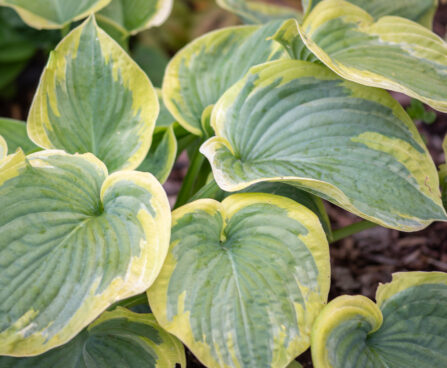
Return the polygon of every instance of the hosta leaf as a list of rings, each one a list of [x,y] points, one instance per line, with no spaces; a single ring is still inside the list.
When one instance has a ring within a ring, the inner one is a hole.
[[[39,149],[27,136],[26,125],[24,122],[16,120],[4,118],[0,118],[0,133],[6,141],[10,152],[14,152],[20,147],[26,154],[30,153]]]
[[[0,134],[0,162],[4,160],[6,158],[8,151],[8,147],[6,142],[4,138]]]
[[[16,10],[23,20],[25,22],[32,27],[39,29],[48,29],[61,28],[73,21],[81,19],[94,12],[99,10],[108,4],[111,0],[78,0],[74,1],[60,0],[0,0],[0,5],[11,7]]]
[[[358,6],[365,10],[375,19],[385,16],[397,16],[409,19],[419,23],[428,28],[431,29],[434,15],[438,5],[438,0],[395,0],[391,1],[387,0],[349,0],[349,2]],[[307,13],[317,5],[324,0],[304,0],[303,4]]]
[[[209,139],[201,148],[211,163],[216,181],[223,190],[236,191],[261,181],[280,181],[288,183],[322,197],[360,216],[385,226],[409,231],[423,228],[435,220],[447,220],[446,215],[441,203],[438,176],[433,162],[415,126],[404,110],[387,92],[359,85],[342,79],[323,66],[305,61],[284,60],[268,63],[252,68],[246,77],[229,89],[218,102],[213,110],[212,123],[217,136]]]
[[[447,44],[440,38],[429,30],[414,22],[403,18],[392,16],[382,17],[376,21],[363,9],[343,0],[324,0],[306,17],[302,26],[298,26],[303,40],[311,51],[330,68],[343,77],[361,84],[383,88],[404,93],[421,101],[440,111],[447,112]]]
[[[177,143],[173,128],[174,127],[162,127],[157,129],[153,136],[153,141],[149,152],[146,158],[138,168],[137,170],[151,172],[162,184],[166,181],[172,169],[175,162],[177,151]]]
[[[178,52],[168,65],[162,87],[163,98],[167,107],[174,117],[185,129],[197,135],[202,135],[201,120],[202,114],[206,107],[215,103],[226,90],[246,73],[251,66],[287,56],[280,45],[272,40],[266,40],[272,36],[280,25],[280,21],[275,21],[262,26],[247,26],[231,27],[209,33],[195,40]]]
[[[43,74],[31,108],[28,120],[28,132],[31,139],[40,147],[62,149],[70,153],[82,153],[91,152],[104,162],[110,171],[122,169],[134,169],[140,164],[148,152],[155,123],[159,109],[156,92],[146,75],[127,54],[103,30],[99,28],[92,17],[73,31],[60,43],[52,54]]]
[[[0,357],[0,367],[5,368],[74,368],[78,367],[93,368],[135,368],[146,367],[154,368],[158,367],[167,368],[182,368],[186,367],[185,356],[183,345],[174,337],[160,328],[152,314],[142,314],[134,313],[124,308],[119,307],[112,311],[104,313],[93,323],[68,343],[36,357],[22,358]]]
[[[427,273],[421,272],[396,273],[391,283],[379,286],[376,297],[377,305],[364,296],[344,296],[336,298],[325,307],[315,323],[312,333],[312,358],[315,368],[356,368],[360,367],[389,368],[398,368],[443,367],[447,366],[447,289],[447,274],[438,272]]]
[[[224,9],[225,9],[238,15],[248,23],[258,24],[258,23],[262,24],[272,20],[294,18],[301,19],[302,14],[293,8],[273,4],[256,0],[217,0],[217,4]]]
[[[250,186],[242,190],[241,192],[257,193],[267,193],[274,194],[289,198],[303,205],[309,209],[315,214],[317,215],[326,233],[330,238],[331,234],[331,228],[330,221],[323,204],[322,200],[318,197],[313,195],[294,186],[283,183],[273,182],[262,182]],[[226,191],[225,197],[230,194]]]
[[[16,78],[22,71],[26,66],[27,65],[27,61],[25,59],[25,61],[9,63],[0,63],[0,90],[6,87],[16,79]]]
[[[287,198],[269,194],[244,193],[231,195],[221,203],[210,199],[203,199],[188,204],[173,212],[173,220],[170,251],[160,275],[148,293],[151,308],[161,326],[181,339],[206,367],[246,367],[269,368],[284,367],[308,347],[310,327],[327,299],[330,275],[328,244],[323,230],[316,216],[308,209]]]
[[[157,88],[158,89],[156,89],[159,100],[160,111],[156,121],[156,128],[157,128],[166,127],[164,128],[171,127],[175,123],[175,119],[171,114],[167,108],[163,100],[161,90]]]
[[[280,43],[286,50],[291,58],[299,60],[315,62],[319,60],[307,47],[302,40],[299,34],[295,19],[290,19],[285,21],[275,34],[271,38]]]
[[[128,34],[135,34],[145,29],[155,26],[161,25],[168,17],[170,15],[173,4],[173,0],[112,0],[108,6],[101,10],[98,14],[100,19],[106,18],[115,23],[122,28],[127,30]]]
[[[25,356],[39,354],[66,342],[78,333],[104,310],[115,301],[141,293],[149,287],[160,271],[169,246],[170,211],[166,195],[162,187],[153,176],[147,173],[128,171],[117,172],[109,176],[103,163],[90,154],[70,155],[60,151],[43,151],[32,154],[26,159],[20,151],[11,157],[10,163],[0,168],[0,205],[2,212],[0,219],[0,342],[0,355]]]

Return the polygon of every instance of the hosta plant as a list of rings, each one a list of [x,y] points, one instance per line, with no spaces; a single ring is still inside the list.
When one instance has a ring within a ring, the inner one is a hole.
[[[0,127],[0,367],[186,367],[185,345],[205,367],[299,368],[296,358],[310,347],[315,368],[447,367],[447,275],[440,272],[407,272],[395,274],[391,283],[379,286],[375,303],[364,296],[341,296],[327,303],[330,285],[330,243],[362,229],[378,225],[402,231],[416,231],[447,218],[442,199],[440,183],[446,199],[446,166],[437,169],[411,117],[387,90],[401,92],[440,111],[447,111],[447,44],[430,30],[437,2],[432,0],[359,1],[327,0],[303,1],[303,11],[247,0],[219,0],[218,5],[239,15],[247,23],[208,32],[178,51],[166,68],[161,89],[157,89],[127,51],[129,36],[165,21],[173,4],[171,0],[45,1],[0,0],[0,4],[15,9],[25,22],[36,28],[61,28],[64,37],[50,54],[25,122],[2,117]],[[186,151],[190,164],[172,211],[162,184],[166,181],[178,156]],[[324,204],[325,200],[365,219],[349,228],[332,230]]]

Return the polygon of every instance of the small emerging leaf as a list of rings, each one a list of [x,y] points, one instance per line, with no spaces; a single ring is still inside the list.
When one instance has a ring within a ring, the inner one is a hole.
[[[24,22],[33,27],[39,29],[50,29],[61,28],[70,23],[83,18],[90,14],[99,10],[109,4],[111,0],[0,0],[0,5],[12,7],[20,15]]]
[[[204,110],[210,105],[214,104],[225,91],[248,71],[250,67],[270,60],[287,57],[281,46],[272,40],[268,40],[278,29],[281,22],[277,21],[261,26],[247,26],[231,27],[211,32],[195,40],[178,52],[168,65],[162,87],[163,99],[168,109],[180,124],[191,133],[202,136],[201,119]]]
[[[28,133],[30,138],[41,147],[49,149],[53,148],[62,149],[69,153],[92,153],[104,162],[110,171],[125,169],[135,169],[142,162],[150,147],[152,134],[159,109],[156,92],[145,74],[127,54],[101,29],[96,25],[95,20],[91,17],[62,40],[52,54],[43,74],[31,108],[28,120]]]
[[[311,325],[327,299],[330,278],[329,252],[326,237],[317,217],[308,209],[287,198],[269,194],[245,193],[231,195],[221,203],[210,199],[203,199],[188,204],[173,212],[172,235],[169,253],[160,275],[148,293],[151,308],[161,326],[181,339],[208,368],[227,367],[252,368],[283,368],[308,347]]]
[[[296,24],[303,40],[307,46],[321,61],[338,74],[347,79],[365,85],[387,89],[403,93],[417,99],[442,112],[447,112],[447,44],[442,39],[426,28],[410,20],[394,16],[384,16],[375,21],[373,17],[361,8],[343,0],[322,0],[306,18],[302,26]]]
[[[155,368],[186,368],[186,360],[183,346],[177,339],[160,328],[152,314],[142,314],[134,313],[126,309],[119,307],[112,311],[104,313],[93,323],[68,343],[36,357],[20,358],[0,357],[0,367],[5,368],[72,368],[76,367],[95,368],[138,368],[142,367]]]
[[[433,221],[447,219],[441,200],[438,175],[433,162],[413,122],[398,103],[387,92],[346,81],[336,75],[324,66],[309,62],[292,60],[281,60],[260,65],[251,69],[247,76],[232,87],[223,95],[214,108],[211,123],[217,135],[203,144],[201,150],[210,161],[216,181],[223,190],[234,192],[261,181],[279,181],[294,185],[326,199],[362,217],[385,226],[402,230],[411,231],[426,227]]]
[[[314,325],[312,333],[312,358],[315,368],[343,368],[376,367],[398,368],[447,367],[447,285],[447,274],[438,272],[408,272],[395,274],[391,283],[379,286],[376,297],[377,305],[364,296],[341,296],[330,302],[323,310]]]
[[[164,183],[167,179],[174,165],[177,152],[177,143],[173,128],[172,126],[170,127],[161,127],[157,129],[153,136],[153,142],[147,156],[138,168],[139,171],[144,171],[152,173],[161,183]]]
[[[173,0],[112,0],[108,6],[101,10],[98,14],[98,19],[102,21],[104,19],[116,24],[121,28],[125,29],[130,34],[135,34],[145,29],[156,26],[159,26],[167,19],[171,12],[173,4]]]
[[[103,163],[90,154],[70,155],[60,151],[41,151],[26,157],[19,151],[5,159],[0,166],[0,253],[0,355],[27,356],[39,354],[69,341],[109,306],[118,300],[142,293],[149,287],[157,276],[165,259],[169,244],[170,209],[166,195],[162,187],[151,174],[128,171],[117,172],[109,176]]]

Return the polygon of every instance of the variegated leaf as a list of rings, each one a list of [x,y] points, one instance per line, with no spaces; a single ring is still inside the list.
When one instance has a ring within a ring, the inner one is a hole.
[[[109,5],[100,11],[97,16],[100,23],[109,21],[114,23],[119,27],[126,30],[128,34],[135,34],[145,29],[156,26],[159,26],[167,19],[171,12],[173,4],[173,0],[112,0]]]
[[[69,153],[92,153],[104,162],[110,171],[125,169],[136,169],[145,157],[150,147],[152,134],[159,109],[156,92],[146,75],[127,54],[101,29],[97,27],[93,16],[62,40],[52,54],[43,74],[28,117],[28,133],[30,138],[41,147],[49,149],[62,149]]]
[[[301,19],[302,15],[298,10],[288,7],[270,3],[257,0],[217,0],[217,4],[221,7],[240,16],[245,22],[253,24],[261,24],[272,20],[294,18]]]
[[[94,12],[99,10],[109,4],[111,0],[49,0],[0,0],[0,6],[9,6],[16,10],[23,20],[25,22],[32,27],[39,29],[50,29],[61,28],[74,21],[81,19]]]
[[[326,199],[358,215],[387,227],[408,231],[412,231],[425,227],[435,220],[447,220],[441,201],[438,176],[433,162],[413,122],[403,109],[386,91],[362,86],[342,79],[323,66],[305,61],[281,60],[254,67],[245,77],[226,92],[214,107],[211,121],[217,136],[209,139],[200,149],[210,161],[216,182],[226,191],[237,191],[261,181],[279,181],[294,185]]]
[[[167,259],[157,280],[148,291],[150,306],[161,326],[181,339],[206,367],[232,367],[283,368],[308,347],[311,325],[327,299],[330,279],[329,253],[326,237],[318,219],[310,210],[287,198],[269,194],[244,193],[233,195],[220,202],[209,199],[203,199],[188,204],[173,212],[171,244]]]
[[[315,323],[312,333],[312,358],[315,368],[357,368],[361,367],[382,368],[400,368],[443,367],[447,366],[447,288],[447,274],[438,272],[427,273],[421,272],[396,273],[391,283],[379,286],[376,297],[377,305],[364,296],[344,296],[336,298],[325,307]]]
[[[26,123],[16,120],[4,118],[0,118],[0,133],[6,141],[10,152],[15,152],[19,147],[27,154],[40,149],[27,137]]]
[[[438,0],[356,0],[349,0],[349,2],[358,6],[365,10],[375,19],[385,16],[397,16],[409,19],[419,23],[430,29],[432,28],[433,18],[438,5]],[[303,0],[302,2],[307,14],[317,5],[324,0]]]
[[[167,179],[174,165],[177,152],[177,143],[173,128],[172,126],[170,127],[158,127],[153,135],[153,141],[147,156],[138,168],[139,171],[144,171],[152,173],[161,183],[164,183]]]
[[[68,343],[36,357],[22,358],[0,357],[0,367],[5,368],[122,368],[138,368],[142,367],[155,368],[186,368],[186,362],[184,348],[180,341],[160,328],[152,314],[142,314],[134,313],[124,308],[119,307],[112,311],[104,313],[93,323]]]
[[[285,21],[275,34],[273,35],[272,39],[278,42],[285,48],[289,55],[292,59],[315,62],[318,62],[319,60],[307,47],[302,40],[299,34],[295,19],[290,19]]]
[[[401,92],[417,99],[440,111],[447,112],[447,44],[439,37],[424,27],[410,20],[394,16],[384,16],[375,21],[373,17],[359,7],[343,0],[323,0],[312,11],[301,26],[296,23],[305,44],[327,66],[346,79],[362,84]]]
[[[5,159],[0,166],[0,205],[2,212],[0,219],[0,342],[0,355],[27,356],[39,354],[65,343],[76,335],[110,305],[119,300],[144,292],[157,277],[168,251],[170,231],[170,210],[165,191],[151,174],[131,171],[117,172],[109,176],[103,163],[90,154],[70,155],[60,151],[41,151],[26,157],[19,151]]]
[[[250,186],[238,192],[239,193],[268,193],[282,196],[293,200],[308,208],[317,215],[328,237],[330,239],[332,234],[330,221],[322,201],[319,197],[313,195],[308,192],[301,190],[294,186],[278,182],[262,182]],[[207,198],[218,200],[222,200],[230,195],[232,193],[223,191],[216,183],[213,179],[203,187],[192,199]]]
[[[0,162],[1,162],[6,158],[8,151],[8,147],[6,142],[4,138],[0,134]]]
[[[178,52],[168,65],[163,83],[162,91],[165,104],[176,120],[186,129],[195,135],[202,135],[201,119],[204,111],[208,106],[214,104],[223,93],[246,73],[251,66],[287,56],[280,45],[272,40],[268,40],[276,31],[281,21],[275,21],[262,26],[242,26],[226,28],[209,33],[195,40]]]

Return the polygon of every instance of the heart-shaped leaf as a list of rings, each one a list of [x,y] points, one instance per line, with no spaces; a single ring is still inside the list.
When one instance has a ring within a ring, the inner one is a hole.
[[[216,181],[223,190],[238,191],[260,181],[280,181],[289,183],[326,199],[360,216],[385,226],[410,231],[423,228],[435,220],[447,220],[441,201],[438,176],[433,162],[414,124],[404,110],[387,92],[363,86],[341,79],[324,66],[304,61],[284,60],[268,63],[252,68],[248,75],[225,93],[215,106],[212,117],[212,124],[217,136],[209,139],[201,148],[211,163]]]
[[[247,367],[269,368],[284,367],[308,347],[310,329],[315,318],[327,299],[330,279],[329,253],[326,237],[318,219],[310,210],[287,198],[269,194],[245,193],[231,195],[221,203],[210,199],[203,199],[188,204],[173,212],[171,244],[168,256],[160,274],[153,286],[148,291],[150,305],[155,316],[163,328],[180,338],[207,367]]]
[[[293,18],[302,19],[302,14],[298,10],[288,7],[270,3],[257,0],[217,0],[217,4],[221,7],[240,16],[245,22],[253,24],[262,24],[272,20]]]
[[[396,368],[447,367],[447,280],[447,274],[438,272],[427,273],[421,272],[396,273],[391,283],[379,286],[376,297],[377,305],[364,296],[344,296],[336,298],[325,307],[315,323],[312,333],[312,358],[315,368],[357,368],[361,367]]]
[[[26,125],[24,122],[12,119],[0,118],[0,134],[6,141],[10,152],[14,152],[20,147],[26,154],[30,153],[39,149],[27,136]]]
[[[347,79],[362,84],[402,92],[423,102],[440,111],[447,112],[447,43],[426,28],[410,20],[393,16],[384,16],[376,21],[363,9],[344,0],[324,0],[318,4],[306,18],[302,26],[296,24],[306,45],[321,61],[338,74]]]
[[[169,247],[170,211],[166,194],[161,186],[153,176],[147,173],[127,171],[117,172],[109,176],[103,163],[90,154],[70,155],[60,151],[43,151],[32,154],[26,159],[19,150],[15,155],[8,156],[10,163],[0,166],[0,205],[2,212],[0,219],[0,342],[0,355],[25,356],[39,354],[66,342],[78,333],[105,309],[116,301],[145,291],[158,275]]]
[[[280,21],[275,21],[262,26],[245,26],[231,27],[209,33],[195,40],[178,52],[168,65],[162,87],[163,99],[168,109],[179,123],[187,130],[196,135],[202,135],[201,117],[206,107],[215,103],[224,92],[247,72],[251,66],[286,56],[285,52],[279,44],[272,40],[268,40],[276,31],[280,25]]]
[[[61,28],[73,21],[81,19],[92,13],[97,11],[109,4],[111,0],[74,0],[76,1],[60,0],[0,0],[0,5],[12,7],[20,15],[24,22],[33,27],[39,29],[50,29]]]
[[[142,314],[134,313],[124,308],[119,307],[112,311],[104,313],[93,323],[68,343],[36,357],[22,358],[0,357],[0,367],[5,368],[72,368],[76,367],[95,368],[136,368],[145,367],[154,368],[158,367],[167,368],[186,368],[186,363],[183,345],[174,337],[163,330],[157,323],[152,314]]]
[[[438,0],[368,0],[349,0],[349,2],[358,6],[365,10],[375,19],[385,16],[397,16],[409,19],[419,23],[428,28],[431,29],[434,15],[438,5]],[[307,15],[315,6],[325,0],[305,0],[302,2]]]
[[[83,153],[90,152],[103,161],[111,172],[122,169],[135,169],[145,157],[150,147],[152,134],[159,109],[157,94],[146,75],[128,55],[101,29],[97,27],[93,16],[62,40],[52,54],[43,74],[31,108],[28,120],[28,132],[31,139],[40,147],[62,149],[69,153]]]
[[[135,34],[145,29],[160,25],[167,19],[171,12],[173,4],[173,0],[112,0],[108,6],[101,10],[98,14],[98,21],[102,21],[104,18],[116,24],[121,28],[125,29],[130,34]]]

